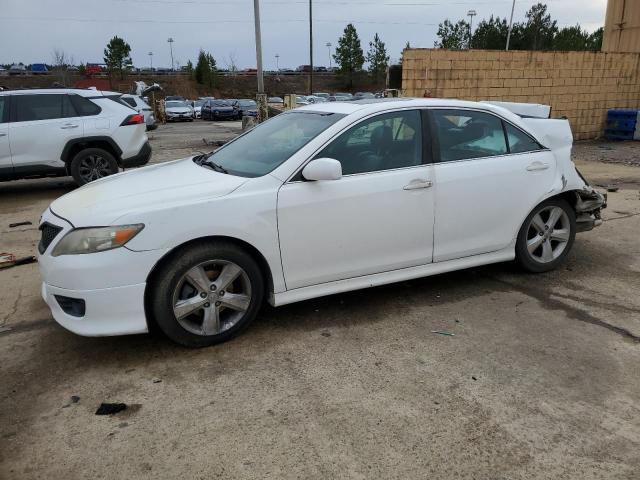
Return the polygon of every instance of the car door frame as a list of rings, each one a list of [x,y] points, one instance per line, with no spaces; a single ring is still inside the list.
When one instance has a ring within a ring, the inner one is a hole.
[[[372,112],[356,119],[350,123],[343,126],[305,155],[305,159],[300,164],[286,179],[279,188],[277,204],[279,209],[279,198],[282,190],[287,184],[307,182],[302,176],[302,172],[308,163],[315,159],[320,152],[346,132],[375,117],[387,114],[406,111],[417,111],[420,117],[421,153],[421,163],[418,165],[344,175],[348,177],[364,176],[406,170],[423,168],[429,166],[433,167],[432,147],[428,144],[430,138],[428,113],[425,106],[410,106],[396,107]],[[355,277],[351,277],[295,287],[293,289],[304,289],[313,288],[319,285],[335,282],[345,281],[364,276],[359,275]],[[282,241],[279,233],[278,242],[281,252],[281,260],[286,289],[291,290],[290,284],[287,284],[287,275],[282,252]],[[433,259],[433,225],[431,225],[431,256],[426,258],[424,263],[413,265],[413,267],[418,267],[432,263]],[[388,273],[398,269],[389,270],[366,274],[365,276]],[[435,206],[432,201],[431,217],[433,222],[435,213]],[[428,175],[433,176],[432,168]]]
[[[550,148],[545,146],[529,132],[498,113],[491,110],[466,106],[454,106],[439,105],[428,107],[429,129],[432,136],[432,156],[434,164],[434,185],[437,199],[438,184],[437,165],[481,161],[485,159],[508,158],[546,152],[553,158],[552,171],[557,170],[557,162]],[[504,154],[445,161],[440,161],[440,139],[433,112],[437,110],[451,110],[475,112],[491,115],[500,120],[507,150]],[[512,153],[506,129],[507,124],[528,136],[540,146],[540,150]],[[454,260],[476,255],[488,254],[502,250],[499,248],[486,251],[479,251],[468,254],[439,256],[437,252],[438,234],[438,208],[437,201],[434,222],[434,263]],[[548,196],[548,191],[540,193],[528,211],[520,217],[517,224],[512,227],[512,244],[506,245],[502,248],[510,249],[515,246],[515,240],[522,223],[533,208]],[[549,185],[550,190],[553,185]]]
[[[12,95],[1,95],[5,102],[5,105],[2,114],[2,118],[0,118],[0,141],[6,142],[6,149],[8,162],[4,163],[0,163],[0,179],[5,179],[9,180],[15,177],[12,158],[10,140],[10,129],[9,127],[10,123],[11,101]]]

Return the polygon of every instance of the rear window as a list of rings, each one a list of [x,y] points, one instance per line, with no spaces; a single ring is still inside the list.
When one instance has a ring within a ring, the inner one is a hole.
[[[123,101],[129,105],[130,106],[135,108],[136,107],[136,103],[135,102],[132,98],[128,98],[122,97],[122,101]]]
[[[90,100],[86,98],[82,97],[78,95],[70,95],[69,97],[78,116],[88,116],[97,115],[101,113],[101,108]]]

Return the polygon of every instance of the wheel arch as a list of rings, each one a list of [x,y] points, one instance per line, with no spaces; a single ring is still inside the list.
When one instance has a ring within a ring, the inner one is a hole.
[[[112,154],[116,160],[119,166],[121,166],[121,159],[122,151],[115,141],[111,137],[105,136],[90,136],[69,140],[66,144],[61,154],[60,159],[66,164],[67,173],[70,173],[69,170],[70,163],[77,153],[86,148],[101,148]]]
[[[265,281],[266,291],[265,299],[267,299],[273,294],[274,290],[273,274],[268,262],[263,254],[255,247],[246,241],[233,237],[221,235],[215,235],[192,239],[176,246],[164,254],[155,264],[147,276],[144,298],[144,307],[149,331],[156,331],[155,321],[151,315],[150,300],[150,290],[149,285],[152,285],[159,269],[168,262],[181,250],[198,244],[216,242],[225,242],[236,245],[246,251],[256,261]]]

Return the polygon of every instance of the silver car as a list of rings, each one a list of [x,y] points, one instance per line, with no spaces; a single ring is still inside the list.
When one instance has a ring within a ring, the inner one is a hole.
[[[143,114],[145,119],[146,127],[147,130],[153,130],[157,128],[156,120],[153,111],[149,105],[145,102],[143,98],[137,95],[125,94],[121,96],[121,100],[139,113]]]

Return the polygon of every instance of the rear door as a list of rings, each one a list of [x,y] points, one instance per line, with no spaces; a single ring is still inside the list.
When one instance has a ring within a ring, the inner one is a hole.
[[[5,175],[9,175],[13,173],[13,169],[11,157],[11,152],[9,142],[9,125],[8,121],[9,117],[9,95],[0,96],[0,176]]]
[[[39,169],[58,168],[65,167],[60,157],[65,145],[69,140],[83,136],[83,128],[82,119],[77,115],[68,95],[63,93],[52,94],[17,94],[12,96],[11,109],[11,121],[9,125],[9,133],[13,164],[16,171],[22,169],[33,170],[35,166]]]
[[[508,247],[513,241],[523,221],[531,210],[552,187],[555,177],[556,161],[552,153],[519,128],[488,112],[464,109],[432,109],[430,126],[435,139],[434,163],[435,203],[436,207],[434,235],[434,263],[479,254],[493,252]]]

